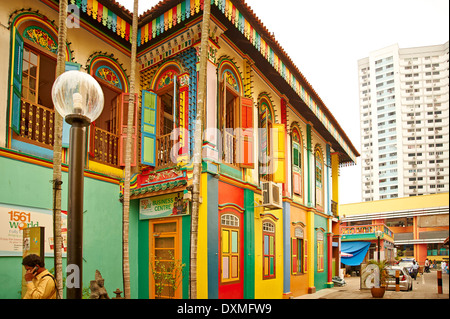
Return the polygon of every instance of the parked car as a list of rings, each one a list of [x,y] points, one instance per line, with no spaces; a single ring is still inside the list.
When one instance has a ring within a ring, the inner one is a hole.
[[[400,272],[399,277],[400,281],[399,282],[400,290],[411,291],[413,288],[413,280],[409,273],[408,269],[404,267],[400,266],[391,266],[386,268],[387,274],[388,272],[388,276],[386,279],[387,290],[395,290],[396,286],[396,271],[399,270]]]
[[[407,269],[410,276],[413,277],[413,267],[412,267],[416,261],[415,260],[414,258],[403,258],[398,262],[397,266],[401,267],[405,267]]]

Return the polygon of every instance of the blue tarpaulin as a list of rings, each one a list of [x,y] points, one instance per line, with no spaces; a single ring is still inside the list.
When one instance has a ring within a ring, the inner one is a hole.
[[[347,257],[343,256],[341,258],[341,262],[346,265],[351,266],[359,266],[364,259],[370,246],[370,242],[341,242],[341,252],[352,255],[351,257]]]

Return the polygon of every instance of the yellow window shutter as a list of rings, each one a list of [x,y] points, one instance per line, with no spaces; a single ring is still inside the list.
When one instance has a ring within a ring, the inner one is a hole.
[[[273,124],[273,151],[274,149],[273,158],[273,181],[276,183],[285,183],[285,175],[286,177],[285,168],[285,140],[286,130],[284,124]]]

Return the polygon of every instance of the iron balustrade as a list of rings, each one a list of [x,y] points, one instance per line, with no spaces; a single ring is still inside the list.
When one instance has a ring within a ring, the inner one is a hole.
[[[50,147],[54,146],[54,110],[21,98],[21,108],[20,131],[19,136],[23,137],[27,139],[43,146]]]
[[[159,168],[163,168],[170,167],[176,165],[176,163],[171,160],[176,158],[178,154],[172,154],[175,141],[171,139],[171,134],[166,134],[168,135],[164,135],[157,137],[157,146],[156,150],[157,160],[157,167]]]
[[[119,166],[119,157],[118,159],[119,151],[119,135],[115,134],[99,128],[95,127],[94,146],[94,160],[102,163],[114,166]]]

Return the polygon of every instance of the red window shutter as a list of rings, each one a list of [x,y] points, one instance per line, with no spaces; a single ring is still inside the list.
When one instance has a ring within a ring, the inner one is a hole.
[[[296,194],[301,195],[301,175],[298,173],[293,173],[293,192]]]
[[[298,264],[298,260],[299,256],[297,256],[298,249],[297,244],[297,239],[295,238],[291,238],[291,244],[292,252],[291,250],[292,266],[292,274],[297,274]]]
[[[90,158],[95,158],[95,148],[96,130],[96,123],[95,121],[90,124],[89,132],[90,130],[89,139],[89,155],[92,157]]]
[[[255,161],[253,147],[254,149],[254,136],[253,131],[254,127],[253,118],[253,101],[251,98],[241,97],[241,127],[239,141],[239,161],[240,167],[247,168],[254,168]]]
[[[123,93],[119,99],[121,101],[121,105],[119,107],[119,112],[120,116],[119,123],[119,166],[125,166],[126,143],[128,119],[129,101],[130,93]],[[136,139],[137,131],[137,114],[138,96],[139,95],[135,94],[133,111],[134,111],[133,119],[132,134],[132,139],[131,162],[131,166],[136,166],[136,155],[137,143]]]

